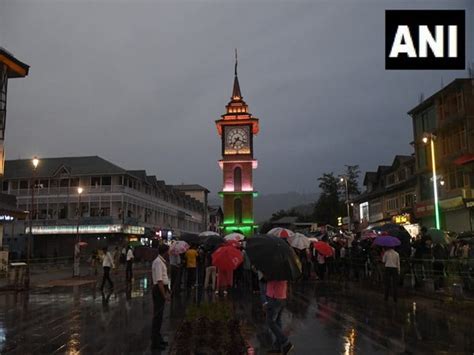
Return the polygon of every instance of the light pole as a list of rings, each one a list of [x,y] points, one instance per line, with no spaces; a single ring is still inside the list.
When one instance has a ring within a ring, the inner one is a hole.
[[[82,213],[81,202],[81,195],[83,191],[83,187],[79,187],[77,188],[78,196],[78,205],[77,214],[76,235],[74,247],[74,259],[73,272],[73,276],[80,276],[80,238],[79,229],[80,221]]]
[[[31,189],[31,204],[29,214],[29,232],[27,242],[27,268],[26,273],[25,284],[26,288],[29,288],[30,280],[30,264],[31,250],[31,246],[33,235],[32,229],[33,227],[34,205],[34,197],[35,179],[37,166],[39,165],[39,159],[35,156],[32,160],[33,170],[30,183]]]
[[[346,202],[345,200],[347,212],[348,226],[348,232],[352,231],[351,230],[351,226],[350,209],[349,197],[348,184],[348,180],[347,176],[343,176],[340,178],[340,182],[345,184]]]
[[[432,168],[432,175],[433,185],[434,199],[435,221],[435,225],[437,229],[440,229],[440,224],[439,205],[437,181],[436,164],[435,148],[434,141],[437,137],[431,133],[425,133],[422,139],[423,143],[426,144],[430,143],[431,156]]]

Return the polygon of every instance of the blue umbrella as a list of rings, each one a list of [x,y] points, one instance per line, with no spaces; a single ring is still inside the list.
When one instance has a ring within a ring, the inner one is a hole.
[[[400,245],[401,243],[399,239],[395,237],[387,235],[382,235],[384,236],[380,236],[376,237],[373,243],[373,245],[384,247],[396,247]]]

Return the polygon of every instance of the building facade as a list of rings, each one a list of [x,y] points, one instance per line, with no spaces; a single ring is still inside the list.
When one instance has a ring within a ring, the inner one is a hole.
[[[195,199],[203,204],[205,213],[204,212],[201,229],[202,231],[206,230],[209,223],[208,204],[208,196],[210,191],[206,188],[200,185],[196,184],[182,184],[178,185],[175,185],[172,187],[184,193],[188,196]]]
[[[19,210],[33,211],[32,219],[34,242],[33,252],[35,257],[45,257],[71,255],[75,239],[78,234],[92,248],[106,244],[119,244],[131,241],[149,242],[151,238],[159,237],[163,238],[184,232],[200,232],[204,215],[204,206],[201,202],[185,194],[153,176],[148,176],[144,170],[135,171],[123,169],[98,156],[54,158],[41,159],[33,177],[33,171],[30,160],[7,160],[2,185],[3,192],[16,196]],[[8,237],[15,238],[22,235],[28,235],[30,231],[28,221],[16,221],[14,228],[17,234]],[[82,187],[82,193],[78,193],[78,187]],[[34,196],[32,209],[32,191]]]
[[[207,230],[216,232],[218,233],[222,233],[221,225],[223,224],[224,216],[222,209],[220,206],[209,206],[208,209],[209,223],[207,229]]]
[[[415,174],[415,158],[411,156],[397,155],[390,166],[379,166],[376,172],[366,172],[364,180],[365,191],[360,195],[354,199],[354,220],[359,223],[359,231],[372,226],[388,223],[396,223],[405,225],[408,230],[415,222],[413,210],[416,200],[417,178]]]
[[[223,199],[224,222],[221,227],[225,234],[238,231],[247,236],[253,235],[256,231],[257,226],[254,222],[253,211],[253,199],[258,194],[254,191],[253,178],[253,169],[257,169],[257,162],[254,158],[253,137],[259,133],[259,120],[251,115],[242,96],[237,74],[237,62],[236,60],[234,82],[231,100],[226,107],[226,112],[216,123],[218,133],[221,137],[222,151],[222,159],[218,162],[223,174],[223,189],[219,194]]]
[[[441,228],[457,232],[472,230],[474,222],[474,215],[472,211],[474,199],[474,79],[457,79],[418,105],[409,112],[413,123],[413,144],[415,148],[416,166],[416,174],[419,181],[417,195],[417,204],[415,208],[415,214],[424,226],[431,227],[435,225],[434,206],[433,165],[430,144],[426,144],[422,139],[428,135],[434,139],[435,165],[438,178],[437,182]]]

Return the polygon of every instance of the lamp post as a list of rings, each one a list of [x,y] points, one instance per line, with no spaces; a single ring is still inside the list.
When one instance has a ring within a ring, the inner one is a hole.
[[[26,288],[29,288],[30,280],[30,264],[31,250],[31,246],[33,235],[32,230],[33,226],[34,206],[34,195],[35,179],[37,166],[38,166],[40,161],[36,156],[32,160],[33,170],[30,183],[31,189],[31,204],[29,214],[29,232],[27,242],[27,268],[26,273],[25,284]]]
[[[440,229],[440,222],[439,207],[437,179],[436,167],[436,163],[435,148],[434,141],[437,137],[431,133],[427,133],[423,136],[422,140],[424,144],[428,144],[429,141],[431,151],[432,173],[434,199],[435,221],[435,225],[437,229]]]
[[[74,246],[74,259],[73,272],[73,276],[80,276],[80,238],[79,229],[80,221],[82,213],[81,202],[81,195],[83,191],[83,187],[79,187],[77,188],[78,196],[78,202],[77,217],[76,232],[76,236]]]
[[[340,178],[340,182],[345,184],[346,201],[345,202],[347,211],[348,227],[347,229],[349,233],[351,231],[351,227],[350,208],[349,197],[348,184],[348,180],[347,176],[343,176]]]

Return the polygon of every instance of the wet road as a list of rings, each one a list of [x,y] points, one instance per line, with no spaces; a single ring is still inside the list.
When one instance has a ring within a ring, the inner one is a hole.
[[[294,354],[434,354],[472,354],[474,350],[474,323],[470,314],[454,314],[434,307],[428,302],[403,299],[395,306],[392,302],[384,303],[380,294],[338,284],[311,283],[295,286],[284,315],[284,327],[295,347]],[[35,289],[30,295],[7,293],[0,294],[0,349],[4,354],[149,354],[149,342],[152,304],[149,276],[140,276],[129,289],[117,282],[116,291],[102,295],[93,285]],[[263,321],[263,315],[257,296],[247,294],[235,294],[227,296],[233,303],[237,315],[245,324],[245,333],[258,354],[263,354],[270,346],[270,340]],[[164,333],[171,338],[184,314],[185,307],[195,301],[193,295],[176,297],[165,312]],[[214,301],[216,295],[203,295],[202,302]]]

